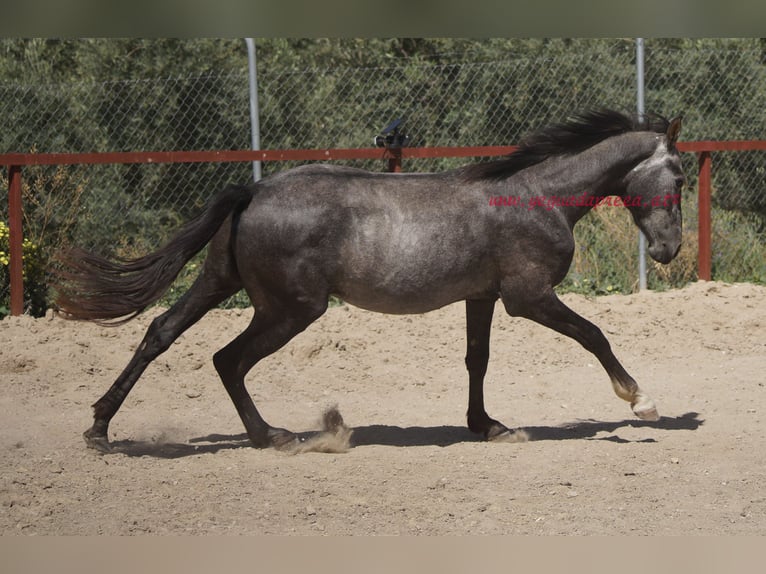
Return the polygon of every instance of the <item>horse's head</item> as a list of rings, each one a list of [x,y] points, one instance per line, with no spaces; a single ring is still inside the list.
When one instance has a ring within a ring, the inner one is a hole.
[[[626,202],[636,224],[648,239],[648,250],[651,257],[662,264],[669,263],[680,250],[682,235],[681,192],[686,181],[676,143],[681,127],[681,118],[677,117],[669,122],[666,134],[654,134],[655,147],[653,153],[630,170],[624,180],[624,194],[631,199],[641,198],[640,201]]]

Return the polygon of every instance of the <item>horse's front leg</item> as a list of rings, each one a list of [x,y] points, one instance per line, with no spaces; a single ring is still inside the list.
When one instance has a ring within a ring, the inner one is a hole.
[[[629,402],[635,415],[644,420],[655,421],[660,418],[655,404],[640,388],[636,382],[625,370],[611,351],[610,344],[599,328],[576,313],[560,301],[551,288],[535,297],[533,301],[522,301],[516,297],[503,295],[503,301],[509,314],[523,316],[576,340],[586,349],[596,356],[610,377],[615,393],[621,398]]]
[[[481,434],[488,440],[506,440],[515,435],[506,426],[490,417],[485,410],[483,386],[489,358],[489,347],[490,333],[495,300],[466,300],[467,337],[467,350],[465,361],[469,376],[469,396],[467,416],[468,427],[473,432]]]

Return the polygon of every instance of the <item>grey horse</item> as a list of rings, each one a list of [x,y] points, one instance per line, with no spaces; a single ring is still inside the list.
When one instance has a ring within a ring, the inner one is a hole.
[[[553,289],[567,274],[574,252],[573,226],[591,209],[608,198],[626,207],[646,237],[651,258],[668,264],[679,252],[682,234],[680,192],[685,180],[676,144],[682,120],[650,115],[639,121],[609,109],[582,113],[529,134],[511,156],[439,173],[390,174],[329,165],[308,165],[287,170],[246,186],[230,185],[212,199],[206,209],[160,249],[136,260],[115,262],[77,248],[64,252],[57,280],[57,307],[68,318],[115,324],[132,318],[158,299],[192,256],[209,244],[208,256],[196,281],[177,303],[153,320],[129,364],[102,398],[94,404],[94,424],[84,435],[89,446],[108,452],[108,425],[147,366],[210,309],[244,288],[255,310],[247,329],[213,356],[214,365],[255,447],[279,447],[297,440],[295,433],[269,425],[260,415],[245,386],[245,376],[257,362],[279,349],[324,314],[331,294],[362,309],[391,314],[424,313],[464,299],[467,319],[468,428],[489,440],[504,440],[514,432],[486,414],[482,388],[489,358],[490,327],[498,298],[509,315],[527,318],[572,338],[596,356],[607,372],[617,396],[629,402],[635,415],[648,421],[660,418],[654,403],[620,364],[600,329],[561,303]]]

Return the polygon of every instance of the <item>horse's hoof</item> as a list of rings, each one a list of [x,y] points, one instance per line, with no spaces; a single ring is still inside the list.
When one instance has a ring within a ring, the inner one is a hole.
[[[495,421],[485,433],[485,437],[488,442],[525,442],[528,440],[528,436],[526,432],[520,429],[512,430],[501,423]]]
[[[95,433],[90,429],[82,434],[84,438],[87,446],[103,454],[110,453],[112,452],[112,448],[108,440],[107,436]]]
[[[300,442],[298,436],[288,430],[282,429],[273,429],[269,431],[269,445],[277,450],[286,450]]]
[[[656,406],[652,400],[645,397],[641,397],[632,405],[632,409],[635,415],[642,420],[651,421],[656,421],[660,420],[660,416],[656,407]]]
[[[496,421],[492,421],[489,427],[482,433],[487,441],[493,441],[497,439],[502,435],[512,432],[506,426]]]
[[[527,442],[528,438],[526,431],[520,429],[512,430],[504,427],[504,430],[492,435],[487,435],[487,440],[491,442],[506,442],[510,443]]]

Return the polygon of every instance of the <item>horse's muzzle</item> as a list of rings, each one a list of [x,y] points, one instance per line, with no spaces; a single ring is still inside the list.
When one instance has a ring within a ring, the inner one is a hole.
[[[681,246],[681,241],[675,241],[673,242],[658,242],[650,245],[648,249],[650,257],[661,264],[666,264],[672,261],[679,253]]]

